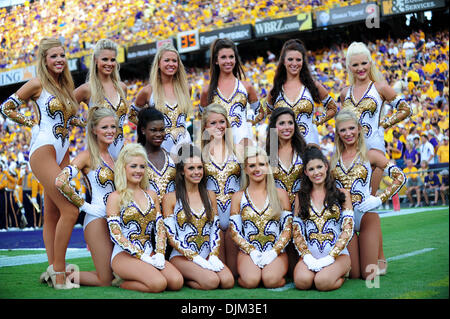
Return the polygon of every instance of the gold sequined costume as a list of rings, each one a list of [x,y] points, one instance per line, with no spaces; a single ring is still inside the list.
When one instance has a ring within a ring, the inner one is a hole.
[[[254,249],[263,252],[274,249],[278,255],[283,251],[291,238],[292,230],[292,212],[288,211],[282,211],[279,216],[274,217],[273,212],[267,197],[263,210],[258,210],[252,201],[246,189],[242,196],[240,204],[240,212],[231,212],[230,220],[231,234],[234,241],[242,251],[248,254]]]

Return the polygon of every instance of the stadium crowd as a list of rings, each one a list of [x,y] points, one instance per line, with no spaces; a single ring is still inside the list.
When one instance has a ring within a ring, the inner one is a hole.
[[[210,6],[210,1],[197,0],[193,1],[171,1],[141,0],[135,1],[125,0],[121,1],[115,0],[100,2],[92,0],[82,1],[77,0],[71,1],[25,1],[24,5],[12,7],[9,12],[6,8],[0,8],[0,69],[22,67],[34,61],[39,40],[44,36],[57,36],[66,47],[70,57],[78,57],[88,54],[90,50],[99,39],[106,38],[113,39],[119,46],[130,46],[147,42],[150,38],[154,41],[164,39],[182,31],[197,29],[201,32],[209,31],[216,28],[222,28],[238,24],[248,24],[270,17],[282,17],[316,9],[320,10],[336,6],[357,3],[362,1],[317,0],[300,1],[286,0],[257,1],[227,0],[214,1],[214,6]],[[95,28],[95,33],[91,32]]]

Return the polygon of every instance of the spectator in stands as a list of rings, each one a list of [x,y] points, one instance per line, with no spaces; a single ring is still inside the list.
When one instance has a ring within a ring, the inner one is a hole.
[[[405,147],[404,143],[399,140],[400,136],[400,133],[394,130],[393,135],[393,139],[392,143],[388,143],[388,145],[387,150],[390,155],[391,160],[392,159],[401,161],[403,157],[405,151]]]
[[[406,163],[406,160],[411,160],[413,165],[416,166],[418,166],[420,162],[420,155],[416,149],[414,147],[412,143],[408,141],[405,145],[405,151],[403,155],[403,159]]]
[[[418,174],[413,174],[419,170],[416,167],[415,168],[411,159],[406,159],[406,165],[407,165],[403,170],[407,177],[406,188],[407,186],[406,192],[409,202],[409,207],[413,207],[414,205],[413,199],[412,198],[412,194],[414,190],[416,192],[417,202],[415,206],[416,207],[420,207],[421,205],[421,188],[423,184]]]
[[[442,182],[440,188],[440,192],[442,201],[442,205],[446,206],[446,196],[448,195],[449,187],[449,171],[446,169],[442,171],[440,175],[441,175]]]
[[[441,185],[438,174],[435,174],[433,170],[429,170],[427,176],[425,176],[423,193],[427,207],[428,206],[430,205],[428,194],[429,191],[430,193],[434,191],[434,199],[435,199],[432,203],[432,205],[436,205],[438,201],[438,194]]]
[[[443,142],[439,147],[438,145],[437,154],[439,161],[439,163],[449,163],[449,138],[448,136],[444,136],[443,138]]]
[[[433,145],[429,142],[427,133],[422,133],[421,138],[421,143],[419,148],[419,152],[421,157],[421,161],[425,160],[430,164],[434,163],[434,154],[435,154]]]

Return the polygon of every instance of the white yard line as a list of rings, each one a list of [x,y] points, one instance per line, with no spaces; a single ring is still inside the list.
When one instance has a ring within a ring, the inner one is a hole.
[[[0,267],[14,266],[31,264],[42,263],[47,262],[47,256],[44,252],[43,254],[35,254],[16,256],[0,256]],[[85,257],[90,257],[90,252],[86,249],[68,249],[66,255],[66,259],[80,258]]]

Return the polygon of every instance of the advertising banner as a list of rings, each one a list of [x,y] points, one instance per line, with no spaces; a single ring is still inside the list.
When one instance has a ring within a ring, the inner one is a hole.
[[[312,29],[312,17],[311,12],[307,12],[298,15],[276,19],[267,20],[255,23],[254,27],[255,33],[255,37],[262,37],[279,34],[291,32],[308,30]]]
[[[382,15],[386,16],[391,15],[408,13],[413,12],[417,12],[435,9],[438,8],[445,7],[445,0],[382,0],[381,5],[382,11]]]
[[[0,86],[4,86],[12,84],[19,83],[27,81],[36,76],[36,69],[35,65],[33,65],[26,67],[22,68],[14,69],[3,72],[0,73]]]
[[[147,57],[155,55],[157,50],[155,42],[151,42],[153,43],[150,43],[129,47],[127,51],[127,59],[130,60],[143,57]]]
[[[201,32],[199,36],[200,48],[208,48],[213,41],[218,38],[228,38],[234,41],[238,41],[247,40],[252,38],[252,26],[250,23],[245,25],[233,26],[233,27],[216,30],[211,31],[202,33]]]
[[[364,4],[360,4],[349,6],[333,8],[334,9],[320,11],[316,11],[316,26],[319,27],[325,27],[325,26],[342,24],[352,22],[363,21],[367,19],[369,15],[373,14],[374,10],[374,6],[377,6],[376,3],[366,3]]]

